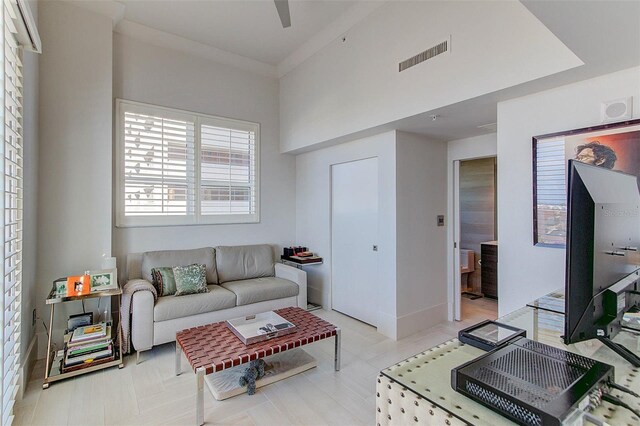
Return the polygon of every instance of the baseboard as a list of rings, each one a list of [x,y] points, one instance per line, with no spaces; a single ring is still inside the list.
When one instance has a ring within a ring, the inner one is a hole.
[[[38,349],[37,351],[38,344],[38,340],[36,335],[34,335],[30,342],[22,363],[20,367],[19,377],[20,379],[20,383],[17,396],[18,400],[22,399],[27,385],[30,380],[34,365],[37,359]]]
[[[397,339],[401,339],[408,336],[441,323],[447,320],[447,303],[444,303],[419,311],[399,317],[397,319]]]
[[[398,340],[441,323],[447,320],[447,303],[443,303],[417,312],[398,317],[381,312],[378,312],[378,318],[377,331],[387,337],[394,340]]]

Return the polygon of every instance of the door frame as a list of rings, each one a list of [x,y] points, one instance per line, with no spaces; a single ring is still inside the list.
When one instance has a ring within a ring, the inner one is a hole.
[[[452,238],[448,254],[449,260],[448,264],[452,266],[449,272],[449,287],[452,291],[450,301],[451,309],[450,311],[449,320],[461,321],[461,290],[460,259],[460,214],[459,203],[460,187],[459,183],[460,175],[460,162],[491,158],[495,158],[496,166],[494,179],[496,183],[495,195],[496,203],[495,201],[494,221],[497,224],[497,199],[498,195],[497,164],[498,158],[496,153],[491,155],[477,156],[452,160],[452,169],[451,184],[449,191],[451,198],[451,219]],[[498,232],[496,225],[495,231],[496,237]]]
[[[329,255],[330,259],[333,259],[333,178],[333,166],[371,159],[378,159],[378,223],[379,225],[380,205],[380,198],[379,194],[380,188],[380,183],[379,179],[380,171],[380,155],[371,155],[366,157],[350,159],[343,161],[339,161],[329,164],[329,200],[328,204],[329,228]],[[376,316],[376,324],[370,324],[378,328],[380,320],[379,318],[380,306],[380,283],[376,282],[375,290],[376,294],[376,304],[375,308]],[[329,303],[328,309],[333,311],[333,261],[331,261],[331,265],[329,269],[329,276],[330,280],[329,291],[329,295],[328,299]],[[377,238],[379,239],[379,228]]]
[[[460,211],[459,207],[460,199],[460,186],[459,182],[460,174],[460,160],[453,160],[453,213],[452,217],[453,239],[453,286],[454,284],[453,292],[454,296],[453,301],[453,306],[454,320],[461,321],[461,276],[459,272],[460,270]]]

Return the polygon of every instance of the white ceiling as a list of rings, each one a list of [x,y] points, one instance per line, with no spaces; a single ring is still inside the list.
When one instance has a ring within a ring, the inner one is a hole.
[[[351,1],[290,0],[291,28],[282,28],[273,0],[218,0],[214,1],[174,0],[117,0],[125,6],[124,19],[249,58],[271,65],[277,65],[299,48],[313,36],[329,25],[357,2]]]
[[[552,1],[534,0],[521,0],[522,4],[533,14],[559,39],[583,61],[584,65],[566,71],[524,84],[506,89],[401,120],[380,127],[397,129],[425,135],[436,140],[452,140],[480,135],[489,132],[477,126],[497,122],[497,102],[549,89],[640,65],[640,1],[595,0],[591,1],[559,0]],[[436,121],[432,121],[430,116],[436,114],[440,116]]]
[[[111,16],[116,24],[122,18],[117,30],[123,33],[134,34],[151,43],[186,46],[179,40],[198,42],[187,46],[190,52],[206,56],[208,47],[212,57],[219,61],[276,77],[282,76],[360,21],[385,2],[378,0],[289,0],[292,26],[286,29],[282,28],[273,0],[65,0]],[[586,1],[564,0],[520,0],[529,11],[584,62],[583,66],[521,85],[369,129],[362,134],[391,129],[397,129],[423,134],[436,139],[451,140],[486,133],[479,125],[496,122],[496,102],[640,65],[640,0],[600,0]],[[433,122],[429,117],[434,113],[441,116]]]

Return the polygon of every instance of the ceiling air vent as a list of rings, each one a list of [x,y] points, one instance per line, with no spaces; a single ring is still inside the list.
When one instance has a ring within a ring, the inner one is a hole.
[[[450,38],[406,60],[399,63],[399,73],[407,69],[432,58],[438,55],[448,52],[450,48]]]
[[[488,124],[487,124],[476,126],[480,129],[493,133],[497,132],[497,123],[490,123]]]

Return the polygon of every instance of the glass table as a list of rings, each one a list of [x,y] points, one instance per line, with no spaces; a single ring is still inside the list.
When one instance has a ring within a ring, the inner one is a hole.
[[[377,424],[402,424],[409,423],[454,425],[452,424],[493,425],[513,424],[510,420],[453,390],[451,386],[451,369],[486,353],[479,349],[452,339],[382,370],[378,377],[377,390]],[[553,311],[527,306],[497,320],[502,323],[525,329],[527,333],[527,338],[588,357],[615,366],[615,382],[640,394],[640,371],[596,339],[569,345],[564,344],[561,337],[564,327],[564,315]],[[627,410],[605,402],[588,415],[581,418],[577,424],[582,424],[585,419],[594,424],[639,425],[640,420]],[[640,335],[623,330],[613,340],[640,354]],[[640,411],[640,399],[614,389],[612,393],[636,409]]]

